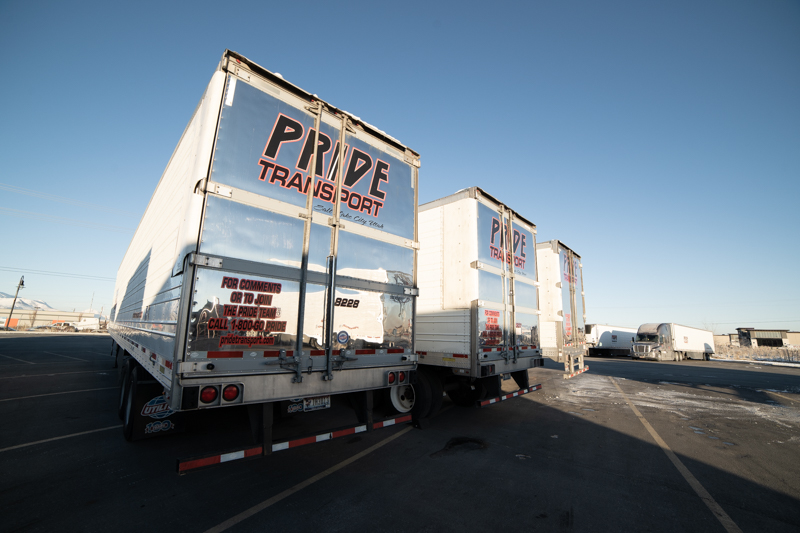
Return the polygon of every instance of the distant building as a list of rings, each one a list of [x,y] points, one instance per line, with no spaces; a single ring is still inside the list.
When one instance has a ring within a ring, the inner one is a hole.
[[[739,344],[744,347],[780,347],[795,344],[789,340],[790,332],[793,337],[800,334],[788,331],[788,330],[744,328],[737,328]]]
[[[715,346],[733,346],[737,347],[740,346],[739,341],[739,337],[737,333],[731,333],[729,334],[714,335]]]
[[[10,309],[0,309],[0,327],[7,326],[19,330],[25,330],[40,326],[49,325],[58,322],[63,322],[76,323],[82,320],[99,316],[92,312],[73,312],[61,311],[53,309],[42,310],[30,309],[14,309],[9,325],[7,323]]]
[[[797,347],[800,347],[800,332],[793,332],[789,331],[788,333],[787,331],[787,336],[786,340],[787,340],[789,345]]]

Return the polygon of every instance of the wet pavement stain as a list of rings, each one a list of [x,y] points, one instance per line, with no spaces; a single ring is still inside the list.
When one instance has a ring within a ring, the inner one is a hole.
[[[488,448],[488,444],[485,442],[479,439],[467,437],[454,437],[448,441],[444,448],[430,455],[431,458],[435,458],[456,453],[483,450]]]

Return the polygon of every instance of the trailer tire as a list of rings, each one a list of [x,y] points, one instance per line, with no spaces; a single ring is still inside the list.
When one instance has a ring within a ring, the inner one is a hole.
[[[125,395],[125,404],[123,422],[123,432],[124,438],[128,441],[132,441],[133,435],[134,420],[136,413],[134,412],[136,401],[136,392],[138,384],[140,370],[138,365],[133,367],[129,374],[127,381],[127,391]]]
[[[482,400],[488,398],[494,398],[500,396],[502,391],[502,381],[500,375],[493,376],[489,376],[481,379],[483,391],[479,399]]]
[[[398,413],[406,413],[411,412],[417,400],[417,390],[415,385],[400,385],[398,386],[387,388],[388,401],[391,411]]]
[[[447,392],[451,400],[457,405],[465,407],[473,407],[480,398],[482,392],[481,389],[482,388],[479,382],[474,383],[475,388],[473,390],[469,384],[468,384]]]
[[[431,417],[437,414],[441,408],[443,400],[443,384],[437,373],[426,368],[419,368],[418,373],[418,380],[419,378],[419,374],[424,374],[429,383],[431,398],[430,407],[426,416]]]
[[[129,356],[122,361],[119,384],[120,389],[118,407],[118,415],[121,420],[124,420],[130,373],[133,361]]]
[[[418,420],[427,417],[430,413],[433,401],[433,393],[431,379],[427,373],[423,371],[417,371],[417,381],[413,386],[415,398],[411,413],[414,419]]]

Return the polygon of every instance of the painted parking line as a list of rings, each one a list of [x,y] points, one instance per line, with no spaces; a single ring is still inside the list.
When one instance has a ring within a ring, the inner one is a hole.
[[[2,354],[0,354],[0,357],[4,357],[12,360],[19,361],[23,363],[30,364],[37,364],[32,362],[16,358]]]
[[[56,353],[52,352],[45,351],[43,353],[57,356],[75,360],[85,362],[89,362],[88,360],[77,358]]]
[[[25,374],[14,376],[4,376],[0,377],[0,380],[11,379],[29,378],[44,377],[48,377],[64,375],[79,374],[89,373],[98,374],[108,374],[116,371],[112,370],[106,371],[81,371],[67,372],[53,373],[31,374]],[[12,365],[7,365],[5,366],[12,366]],[[14,367],[19,365],[13,365]]]
[[[60,392],[35,395],[3,399],[0,399],[0,402],[2,402],[18,400],[58,395],[79,393],[97,391],[115,389],[119,387],[104,387],[102,388],[87,389],[81,390]]]
[[[0,449],[0,453],[13,450],[36,445],[59,440],[80,436],[104,431],[121,428],[122,424],[118,425],[92,430],[46,439],[23,444],[8,447]]]
[[[717,518],[728,533],[742,533],[741,530],[707,491],[680,460],[635,406],[614,379],[609,376],[609,379],[623,397],[627,404],[632,410],[637,417],[662,450],[700,498]]]
[[[378,449],[414,429],[412,425],[403,429],[361,452],[294,486],[252,507],[216,526],[209,529],[204,533],[218,533],[226,530],[303,489],[343,468]]]

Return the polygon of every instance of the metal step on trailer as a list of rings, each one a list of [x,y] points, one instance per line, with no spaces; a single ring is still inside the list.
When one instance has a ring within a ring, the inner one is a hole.
[[[224,453],[186,459],[177,459],[177,473],[181,475],[193,470],[236,460],[256,457],[265,455],[263,445],[259,445],[249,448],[236,450]],[[301,438],[271,443],[271,452],[275,452],[360,433],[368,432],[370,424],[360,424],[352,426]],[[378,429],[412,421],[412,414],[407,414],[371,424],[371,430]]]
[[[542,384],[536,384],[524,389],[520,389],[511,393],[499,396],[494,398],[478,401],[476,405],[478,407],[484,407],[496,403],[503,401],[529,393],[538,390],[542,389]]]

